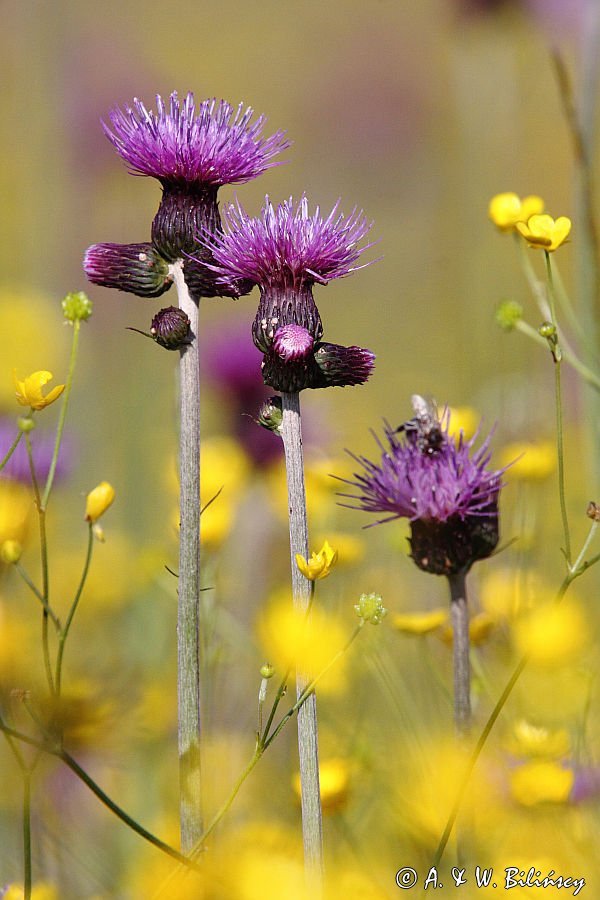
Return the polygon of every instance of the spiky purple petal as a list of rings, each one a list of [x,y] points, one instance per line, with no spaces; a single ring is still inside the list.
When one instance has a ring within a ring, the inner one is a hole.
[[[110,124],[103,123],[105,134],[134,174],[155,177],[162,181],[197,183],[216,186],[249,181],[280,162],[273,159],[290,145],[281,130],[269,137],[262,137],[266,117],[260,116],[252,123],[253,109],[241,103],[236,109],[224,100],[206,99],[197,106],[191,91],[181,102],[174,91],[167,105],[160,95],[156,96],[156,114],[146,108],[142,101],[134,98],[133,107],[116,108],[109,114]]]

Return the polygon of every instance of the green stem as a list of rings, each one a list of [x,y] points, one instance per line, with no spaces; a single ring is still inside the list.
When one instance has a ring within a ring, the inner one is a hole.
[[[52,458],[41,503],[41,508],[45,511],[48,503],[54,480],[66,417],[73,381],[78,349],[80,328],[81,324],[80,320],[76,319],[72,324],[73,330],[73,337],[67,379],[61,405],[54,446]]]
[[[40,548],[42,583],[42,589],[41,596],[43,608],[42,617],[42,648],[44,665],[50,693],[54,695],[55,689],[51,663],[49,641],[49,580],[48,555],[45,508],[43,504],[34,464],[30,436],[26,432],[25,439],[32,483],[38,515],[38,522],[40,538]]]
[[[441,860],[457,818],[468,783],[489,736],[502,710],[527,664],[528,656],[523,656],[517,665],[489,716],[474,748],[469,758],[462,777],[459,783],[456,796],[435,854],[432,865],[438,867]],[[589,561],[580,561],[577,569],[573,568],[565,577],[556,594],[555,603],[560,603],[572,583],[586,571],[600,560],[600,553]],[[598,523],[594,522],[584,546],[589,546],[590,538],[595,532]],[[581,552],[577,560],[581,560]]]
[[[82,573],[80,579],[74,598],[65,623],[64,628],[60,631],[58,639],[58,648],[56,665],[55,684],[56,695],[59,695],[61,690],[62,669],[65,646],[66,642],[73,619],[78,606],[89,571],[92,556],[94,539],[92,522],[90,522],[88,528],[88,537],[87,550]]]
[[[10,447],[5,456],[0,463],[0,472],[3,469],[16,449],[19,443],[23,436],[23,431],[19,430],[17,435]]]
[[[194,862],[174,848],[162,841],[142,826],[117,805],[99,786],[85,770],[62,748],[51,747],[39,740],[16,730],[6,725],[0,717],[0,728],[7,738],[11,738],[37,748],[42,751],[61,760],[90,790],[105,807],[142,838],[153,845],[167,855],[189,868],[198,868]]]
[[[56,630],[60,631],[60,621],[54,612],[48,604],[42,593],[37,588],[19,562],[14,564],[15,568],[22,579],[42,605],[55,626]]]
[[[559,499],[565,547],[564,549],[567,565],[571,566],[571,550],[570,533],[566,500],[564,457],[564,441],[562,401],[561,365],[562,355],[560,345],[557,343],[553,353],[555,377],[555,393],[558,471]],[[555,296],[550,253],[545,251],[548,285],[548,293],[553,326],[557,329],[555,306]]]
[[[24,874],[24,900],[30,900],[32,888],[32,863],[31,830],[31,781],[32,773],[26,770],[23,774],[23,801],[22,806],[23,828],[23,852]]]
[[[562,357],[564,361],[574,368],[586,383],[596,391],[600,391],[600,377],[587,366],[570,350],[562,346]],[[540,335],[538,331],[530,325],[522,320],[518,320],[514,327],[523,334],[532,339],[546,350],[548,349],[548,343],[546,339]]]

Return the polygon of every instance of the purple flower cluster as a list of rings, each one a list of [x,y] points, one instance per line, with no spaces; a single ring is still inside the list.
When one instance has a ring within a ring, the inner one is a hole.
[[[163,196],[152,225],[151,244],[95,244],[87,250],[84,261],[85,274],[94,283],[149,297],[158,296],[170,287],[169,264],[181,259],[188,288],[194,297],[221,295],[238,297],[252,286],[239,281],[234,287],[222,281],[218,287],[210,272],[203,264],[211,259],[198,241],[198,235],[220,231],[221,225],[216,193],[221,185],[248,181],[280,162],[274,158],[290,145],[280,130],[268,138],[262,136],[265,120],[262,115],[252,122],[253,110],[240,105],[236,110],[225,101],[205,100],[197,108],[192,94],[188,93],[182,103],[174,92],[168,107],[160,96],[156,97],[156,115],[136,98],[133,108],[115,109],[110,114],[111,125],[104,124],[105,133],[132,173],[157,178],[163,187]]]
[[[354,265],[370,244],[360,247],[361,242],[371,227],[362,213],[355,210],[347,218],[340,212],[339,201],[325,218],[318,207],[310,214],[307,197],[303,196],[296,205],[291,197],[275,208],[267,197],[260,217],[249,217],[239,204],[226,206],[223,216],[227,232],[205,235],[205,244],[214,261],[205,265],[215,274],[217,284],[234,284],[239,280],[246,280],[260,287],[260,302],[253,326],[254,343],[264,353],[263,376],[265,383],[281,391],[296,391],[309,388],[358,384],[367,380],[373,368],[374,356],[370,351],[320,343],[324,328],[312,292],[314,283],[326,284],[329,280],[346,276],[368,264]]]
[[[357,493],[340,495],[357,502],[348,506],[368,512],[386,515],[373,524],[379,524],[399,518],[407,518],[411,523],[411,547],[413,559],[421,569],[438,574],[446,574],[468,569],[474,561],[489,556],[498,542],[498,500],[504,470],[490,470],[489,436],[474,450],[477,435],[466,442],[462,432],[457,438],[449,433],[450,418],[447,411],[440,425],[441,440],[434,448],[428,447],[404,426],[400,434],[386,423],[385,432],[387,447],[376,437],[381,453],[380,462],[373,462],[363,456],[351,455],[364,471],[354,475],[354,480],[340,479],[357,489]]]

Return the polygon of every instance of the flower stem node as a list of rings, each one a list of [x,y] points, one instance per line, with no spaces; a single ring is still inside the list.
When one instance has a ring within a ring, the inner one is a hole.
[[[570,232],[572,225],[571,220],[563,215],[555,220],[549,215],[543,214],[541,215],[532,215],[526,222],[520,221],[516,223],[516,229],[533,249],[543,249],[547,252],[553,252],[565,242]]]
[[[72,323],[76,321],[86,321],[91,317],[93,309],[93,304],[84,291],[78,292],[69,292],[61,302],[64,317],[67,321]]]
[[[523,308],[518,302],[510,300],[506,300],[501,302],[496,311],[496,322],[504,331],[510,331],[514,329],[519,321],[523,318]]]
[[[586,509],[586,513],[587,517],[596,522],[600,522],[600,505],[593,501],[590,501]]]
[[[146,298],[154,298],[160,296],[171,287],[172,279],[169,273],[169,265],[151,243],[116,244],[112,243],[101,243],[90,246],[85,253],[83,266],[88,279],[94,284],[127,292]]]
[[[279,396],[273,396],[266,400],[262,405],[259,411],[257,421],[260,426],[281,436],[281,432],[283,419],[282,404],[282,398]]]
[[[556,330],[556,326],[551,322],[546,321],[539,326],[538,332],[540,336],[550,341],[556,342],[557,333]]]
[[[35,410],[41,410],[53,403],[63,392],[65,385],[58,385],[49,391],[47,395],[43,396],[42,389],[53,377],[51,372],[43,370],[34,372],[22,381],[17,378],[16,370],[13,370],[13,379],[16,390],[16,399],[20,405],[29,407]]]
[[[36,426],[35,420],[30,416],[21,416],[17,418],[17,425],[20,431],[24,433],[28,433],[34,430]]]
[[[4,541],[0,549],[0,557],[5,564],[16,564],[20,560],[23,550],[22,544],[17,540],[13,539],[9,539]]]
[[[325,541],[321,550],[317,553],[313,552],[308,562],[301,554],[296,554],[296,564],[301,573],[310,581],[320,580],[328,576],[338,559],[338,552],[331,547],[328,541]]]
[[[104,514],[114,501],[115,497],[115,491],[110,483],[103,481],[94,488],[87,496],[85,514],[85,520],[94,525],[98,519]]]
[[[544,202],[542,198],[533,194],[522,199],[515,193],[509,192],[496,194],[490,201],[488,211],[489,217],[499,230],[506,232],[513,231],[518,222],[526,222],[531,216],[542,213],[544,208]]]
[[[260,674],[262,678],[267,679],[271,679],[275,673],[275,667],[268,663],[266,663],[261,666],[260,670]]]
[[[181,349],[191,342],[192,337],[190,327],[190,319],[182,309],[171,306],[160,310],[152,320],[150,334],[157,344],[166,349],[172,351]]]
[[[376,593],[361,594],[358,604],[354,606],[357,616],[365,622],[368,622],[374,625],[380,624],[382,620],[387,614],[387,610],[383,605],[382,596]]]

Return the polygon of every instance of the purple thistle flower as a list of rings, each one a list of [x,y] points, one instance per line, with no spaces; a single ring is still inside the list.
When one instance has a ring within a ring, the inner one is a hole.
[[[411,521],[411,555],[418,567],[431,573],[449,575],[468,570],[474,561],[490,556],[498,541],[498,497],[502,484],[501,477],[505,469],[493,470],[488,467],[491,455],[489,449],[490,435],[477,450],[473,450],[477,435],[465,442],[462,431],[457,439],[449,435],[449,415],[446,411],[441,421],[435,443],[427,443],[410,421],[403,426],[401,436],[386,423],[385,434],[389,449],[376,438],[381,451],[381,461],[375,463],[362,456],[350,455],[364,468],[364,473],[354,474],[354,480],[340,479],[358,490],[358,494],[340,494],[355,501],[358,505],[344,504],[353,508],[387,515],[373,525],[404,517]]]
[[[274,157],[290,145],[280,130],[270,137],[261,137],[266,119],[262,115],[252,122],[253,110],[240,104],[236,110],[225,101],[205,100],[196,107],[193,95],[189,92],[181,103],[174,92],[168,107],[160,96],[156,97],[157,113],[149,110],[136,98],[132,106],[110,112],[110,124],[103,123],[105,134],[128,165],[132,174],[156,177],[162,185],[164,194],[152,224],[151,237],[154,256],[152,271],[140,271],[139,262],[129,253],[139,245],[95,245],[88,250],[84,267],[91,280],[104,286],[127,290],[142,296],[159,296],[149,292],[156,287],[167,290],[171,282],[158,278],[160,268],[181,259],[186,283],[193,297],[220,295],[238,297],[250,290],[251,284],[240,279],[234,287],[223,279],[217,287],[213,275],[202,262],[211,262],[210,252],[198,244],[197,235],[219,233],[222,227],[217,202],[218,187],[224,184],[246,182],[279,163]],[[148,287],[148,275],[156,276]],[[112,255],[107,254],[106,247],[111,248]]]
[[[307,197],[303,196],[296,205],[291,197],[275,209],[267,197],[260,217],[254,218],[247,215],[239,204],[231,204],[223,211],[228,233],[203,236],[205,245],[213,255],[214,263],[206,265],[216,274],[217,283],[232,283],[244,279],[259,285],[261,297],[253,328],[254,343],[263,353],[269,354],[277,330],[290,325],[302,326],[317,342],[323,335],[323,326],[312,293],[314,283],[326,284],[331,279],[344,277],[369,264],[355,265],[362,252],[372,245],[358,246],[371,227],[362,212],[355,209],[347,218],[339,210],[339,200],[325,219],[321,216],[319,207],[310,215]]]
[[[190,91],[181,103],[176,92],[172,92],[168,109],[160,94],[156,96],[157,113],[148,110],[138,98],[133,101],[134,108],[114,109],[109,115],[112,127],[103,122],[104,133],[128,165],[132,174],[155,177],[162,182],[178,182],[217,187],[225,184],[246,182],[258,176],[271,167],[282,163],[273,158],[291,145],[281,130],[267,138],[261,137],[266,119],[261,115],[252,123],[253,109],[240,103],[236,110],[228,102],[206,99],[197,106]]]

